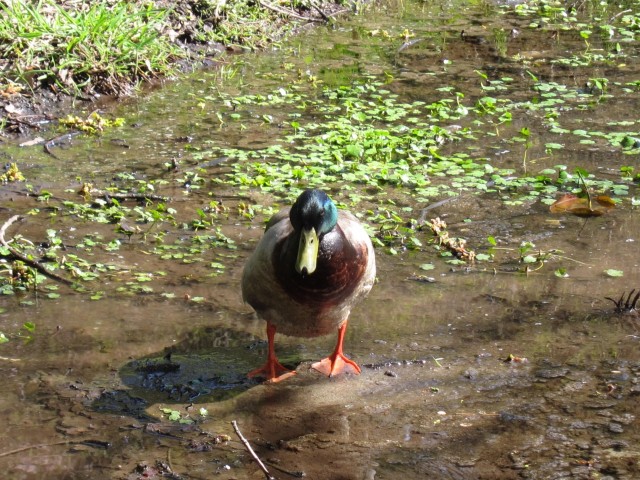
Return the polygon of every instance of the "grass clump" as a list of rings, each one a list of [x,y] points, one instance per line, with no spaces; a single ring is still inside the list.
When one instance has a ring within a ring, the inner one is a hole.
[[[259,49],[276,42],[285,34],[294,28],[296,24],[290,20],[297,18],[297,14],[292,10],[270,5],[272,9],[263,6],[260,2],[254,2],[250,0],[229,2],[222,0],[211,2],[202,0],[199,2],[209,4],[209,17],[202,16],[193,39],[200,43],[214,42],[226,45],[240,45],[249,49]],[[292,2],[288,5],[298,10],[304,7],[297,2]],[[281,9],[281,15],[277,9]]]
[[[155,8],[151,2],[144,6],[133,3],[110,5],[104,2],[75,4],[73,9],[67,9],[51,0],[33,2],[12,2],[0,4],[0,46],[5,80],[28,85],[34,90],[40,87],[47,87],[70,94],[77,94],[82,91],[112,94],[124,94],[131,85],[144,79],[166,73],[171,70],[171,60],[179,51],[162,33],[169,11],[165,9]]]
[[[241,46],[245,49],[259,49],[278,41],[301,25],[310,22],[330,22],[332,17],[349,9],[339,5],[343,0],[320,0],[312,6],[298,0],[291,2],[284,0],[194,0],[187,2],[172,0],[18,0],[0,3],[0,112],[6,103],[11,111],[20,111],[32,118],[51,115],[52,98],[44,93],[54,92],[56,100],[62,100],[65,96],[89,98],[102,94],[120,96],[133,93],[141,82],[154,78],[164,77],[208,63],[210,57],[219,55],[229,47]],[[29,124],[0,113],[0,133],[24,131]]]

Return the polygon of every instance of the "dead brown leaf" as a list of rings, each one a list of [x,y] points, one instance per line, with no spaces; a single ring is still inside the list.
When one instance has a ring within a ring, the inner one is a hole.
[[[600,216],[615,207],[615,202],[609,197],[605,195],[597,195],[592,201],[590,197],[579,197],[573,194],[565,194],[550,206],[551,213],[570,213],[577,216],[586,217]]]

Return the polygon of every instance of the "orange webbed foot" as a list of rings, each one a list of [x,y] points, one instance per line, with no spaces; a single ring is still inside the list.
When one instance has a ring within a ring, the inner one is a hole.
[[[275,342],[276,326],[267,321],[268,354],[267,357],[267,361],[263,367],[251,371],[246,375],[250,378],[257,376],[265,377],[267,383],[276,383],[296,375],[296,372],[288,369],[278,362],[275,352]]]
[[[265,377],[267,383],[276,383],[296,375],[297,372],[288,369],[282,365],[277,361],[268,361],[263,367],[250,371],[247,375],[247,377],[251,378],[255,376],[260,376]]]
[[[329,377],[342,373],[360,374],[361,368],[353,361],[349,359],[341,353],[335,356],[332,355],[318,362],[313,363],[311,367],[321,373]]]
[[[342,373],[347,373],[360,374],[362,369],[353,361],[346,357],[343,353],[343,346],[344,338],[348,322],[346,321],[338,328],[338,337],[336,346],[334,351],[331,355],[316,363],[312,364],[312,368],[330,377]]]

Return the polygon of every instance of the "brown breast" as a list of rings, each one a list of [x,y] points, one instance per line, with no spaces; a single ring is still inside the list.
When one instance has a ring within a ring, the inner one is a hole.
[[[340,303],[347,299],[359,285],[366,268],[368,251],[365,244],[350,244],[339,225],[321,238],[316,271],[311,274],[303,276],[295,270],[295,264],[299,240],[299,236],[291,236],[277,244],[272,257],[276,278],[282,287],[295,301],[313,305],[331,307]]]

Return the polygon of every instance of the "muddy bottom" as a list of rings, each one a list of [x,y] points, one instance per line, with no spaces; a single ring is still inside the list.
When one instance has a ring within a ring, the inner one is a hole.
[[[464,273],[434,284],[406,280],[399,286],[377,285],[364,307],[353,314],[345,349],[363,368],[362,374],[327,378],[310,369],[311,362],[329,353],[335,340],[331,336],[310,340],[277,336],[279,358],[299,374],[279,384],[262,384],[244,374],[262,363],[267,350],[261,325],[240,302],[196,307],[177,301],[138,300],[98,303],[104,323],[87,323],[87,303],[42,304],[37,312],[45,320],[69,316],[64,328],[51,323],[29,343],[7,343],[2,362],[6,377],[1,407],[8,422],[0,440],[4,447],[0,463],[14,479],[59,478],[261,478],[262,473],[230,425],[234,420],[275,478],[362,479],[428,478],[477,479],[526,478],[634,478],[639,475],[636,421],[640,391],[640,359],[635,315],[613,315],[607,302],[579,295],[528,300],[527,290],[493,277],[490,289],[475,280],[477,293],[460,309],[447,305]],[[421,310],[439,298],[435,318]],[[588,312],[575,314],[576,305],[589,304]],[[48,353],[26,359],[31,349]],[[109,318],[109,308],[127,312]],[[383,272],[392,265],[383,259],[380,266]],[[382,309],[393,297],[393,308]],[[143,318],[149,326],[131,320]]]

